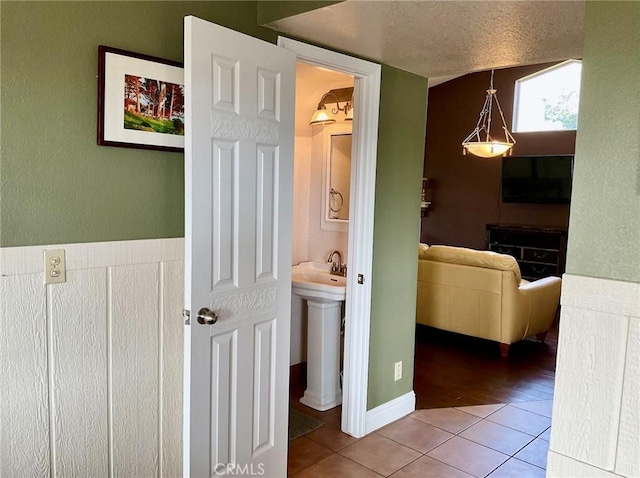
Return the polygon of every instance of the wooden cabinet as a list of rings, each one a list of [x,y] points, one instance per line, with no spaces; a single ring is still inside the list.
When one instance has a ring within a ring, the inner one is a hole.
[[[534,280],[550,276],[561,276],[565,270],[567,234],[567,230],[563,228],[553,228],[492,224],[487,224],[486,229],[486,248],[492,251],[513,256],[517,260],[523,279]]]

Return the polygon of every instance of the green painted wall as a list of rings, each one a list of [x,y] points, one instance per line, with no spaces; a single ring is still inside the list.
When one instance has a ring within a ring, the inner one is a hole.
[[[183,58],[183,16],[191,14],[269,41],[275,41],[276,33],[256,25],[256,2],[1,2],[1,121],[2,155],[0,159],[0,246],[7,246],[123,240],[184,236],[184,170],[183,154],[96,146],[98,44],[102,44],[179,61]]]
[[[181,61],[183,53],[183,16],[192,14],[274,43],[278,34],[257,26],[256,2],[107,2],[0,2],[2,76],[0,85],[2,154],[0,160],[0,247],[175,237],[184,234],[184,166],[182,154],[96,146],[97,87],[97,46],[101,44]],[[424,141],[427,80],[383,65],[374,246],[373,309],[371,331],[369,409],[412,390],[419,207]],[[393,364],[402,359],[404,366],[402,381],[393,382]]]
[[[579,124],[577,134],[568,246],[567,273],[627,281],[640,282],[640,2],[587,2]]]
[[[285,0],[283,1],[259,1],[257,11],[257,21],[259,25],[264,25],[274,21],[293,16],[310,11],[339,3],[344,0],[323,1],[321,0],[313,0],[297,1]]]
[[[427,79],[391,67],[383,66],[382,75],[375,211],[374,244],[368,399],[368,410],[413,390],[414,339],[417,278],[417,250],[420,228],[420,198],[424,153],[424,140],[426,120]],[[394,363],[403,361],[403,379],[394,382]]]

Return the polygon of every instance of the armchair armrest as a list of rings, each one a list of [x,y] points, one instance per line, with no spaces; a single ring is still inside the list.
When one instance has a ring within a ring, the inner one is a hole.
[[[511,343],[529,336],[547,331],[553,322],[559,304],[561,289],[561,279],[557,277],[549,277],[532,282],[522,283],[518,288],[505,287],[503,294],[503,322],[502,327],[503,343]]]
[[[561,279],[557,277],[545,277],[547,278],[540,279],[533,282],[525,282],[523,281],[519,287],[519,291],[525,291],[533,290],[537,290],[550,287],[555,289],[557,287],[558,292],[560,292],[561,283]]]

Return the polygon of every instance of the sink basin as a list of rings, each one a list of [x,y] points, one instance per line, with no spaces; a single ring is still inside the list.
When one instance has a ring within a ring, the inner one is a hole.
[[[328,264],[324,264],[309,262],[305,262],[292,268],[292,292],[307,300],[312,300],[317,302],[334,301],[344,301],[346,296],[346,278],[342,276],[330,275]]]
[[[300,402],[316,410],[325,411],[341,404],[342,394],[340,387],[340,330],[342,318],[342,303],[346,297],[346,277],[330,275],[330,266],[325,263],[306,262],[292,268],[292,292],[307,301],[307,387]]]

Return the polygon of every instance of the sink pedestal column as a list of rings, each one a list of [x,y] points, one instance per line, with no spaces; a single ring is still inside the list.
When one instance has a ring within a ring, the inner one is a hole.
[[[342,301],[322,301],[322,299],[311,300],[307,299],[308,311],[307,366],[307,387],[300,402],[310,407],[320,411],[328,410],[341,404],[342,398],[339,373],[340,369],[340,336]]]

